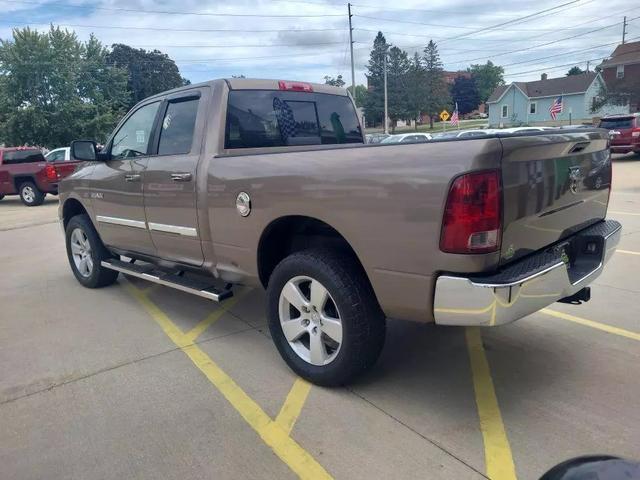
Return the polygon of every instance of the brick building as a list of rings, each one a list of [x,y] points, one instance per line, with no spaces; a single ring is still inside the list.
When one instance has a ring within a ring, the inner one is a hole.
[[[640,111],[640,41],[618,45],[609,59],[605,60],[600,66],[605,83],[610,90],[617,91],[626,91],[630,92],[630,111],[635,112]]]

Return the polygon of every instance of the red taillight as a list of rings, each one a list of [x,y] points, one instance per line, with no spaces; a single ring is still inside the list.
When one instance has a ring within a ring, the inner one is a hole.
[[[501,234],[501,196],[499,171],[486,171],[475,173],[465,174],[455,179],[449,191],[443,218],[440,246],[441,250],[448,253],[484,253],[496,251],[500,248]]]
[[[58,173],[54,165],[48,163],[45,167],[45,176],[50,180],[57,180],[58,178]]]
[[[311,84],[300,82],[293,82],[280,80],[278,83],[280,90],[297,91],[312,93],[313,92],[313,88]]]

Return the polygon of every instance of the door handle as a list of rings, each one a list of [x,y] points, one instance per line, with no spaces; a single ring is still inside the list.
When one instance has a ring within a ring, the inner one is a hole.
[[[125,181],[130,182],[139,182],[141,179],[141,174],[126,174],[124,178],[125,178]]]
[[[171,179],[176,182],[188,182],[192,180],[192,174],[190,173],[172,173],[171,175]]]

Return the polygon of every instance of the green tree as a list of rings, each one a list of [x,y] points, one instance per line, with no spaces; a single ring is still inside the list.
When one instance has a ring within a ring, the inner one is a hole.
[[[426,106],[426,86],[425,69],[419,54],[416,51],[407,72],[406,84],[407,94],[407,108],[410,118],[416,120],[415,126],[416,130],[418,125],[417,121]]]
[[[129,107],[146,98],[161,92],[189,84],[188,80],[182,77],[176,64],[169,56],[157,50],[149,51],[142,49],[136,49],[123,44],[113,44],[107,60],[116,67],[126,69],[129,75],[127,88],[132,93]]]
[[[53,147],[68,145],[75,138],[92,138],[102,141],[125,111],[128,98],[126,87],[126,72],[106,65],[107,51],[93,35],[87,42],[80,42],[74,33],[51,26],[50,30],[42,33],[28,28],[13,30],[12,40],[0,40],[0,141],[12,145],[26,144]]]
[[[436,43],[430,40],[427,46],[424,50],[424,55],[423,59],[425,71],[425,99],[424,110],[429,116],[430,124],[430,128],[433,128],[433,117],[439,113],[442,109],[447,108],[451,105],[451,100],[446,82],[443,73],[443,65],[440,59]]]
[[[355,90],[355,95],[351,86],[347,87],[347,89],[353,97],[357,107],[364,107],[368,93],[367,87],[364,85],[356,85]]]
[[[407,53],[394,45],[389,51],[389,57],[387,63],[387,82],[388,104],[388,114],[392,124],[392,131],[395,131],[398,120],[409,118],[409,109],[407,89],[406,83],[410,65]]]
[[[367,76],[370,89],[366,97],[364,106],[366,118],[371,121],[376,122],[383,122],[384,112],[384,59],[390,49],[382,32],[379,31],[373,43],[373,48],[370,54],[370,58],[367,67]]]
[[[473,64],[468,70],[472,75],[477,87],[481,103],[485,103],[497,87],[504,84],[504,71],[503,67],[495,65],[490,61],[483,65],[481,64]]]
[[[454,83],[451,87],[451,96],[453,102],[457,102],[460,115],[461,114],[466,114],[471,112],[477,108],[480,103],[480,98],[477,87],[473,78],[469,78],[462,76],[455,77]]]
[[[343,79],[342,75],[338,75],[336,78],[327,75],[325,77],[324,75],[325,84],[338,87],[344,87],[345,83]]]
[[[570,76],[579,75],[585,72],[578,66],[573,66],[566,74],[566,76]]]

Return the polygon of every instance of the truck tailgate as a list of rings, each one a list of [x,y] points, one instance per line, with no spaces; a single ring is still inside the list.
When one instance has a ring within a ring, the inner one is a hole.
[[[504,195],[503,218],[503,231],[500,263],[504,264],[555,243],[605,218],[611,184],[611,164],[607,133],[602,130],[531,134],[524,136],[500,136],[503,147],[502,178]]]

